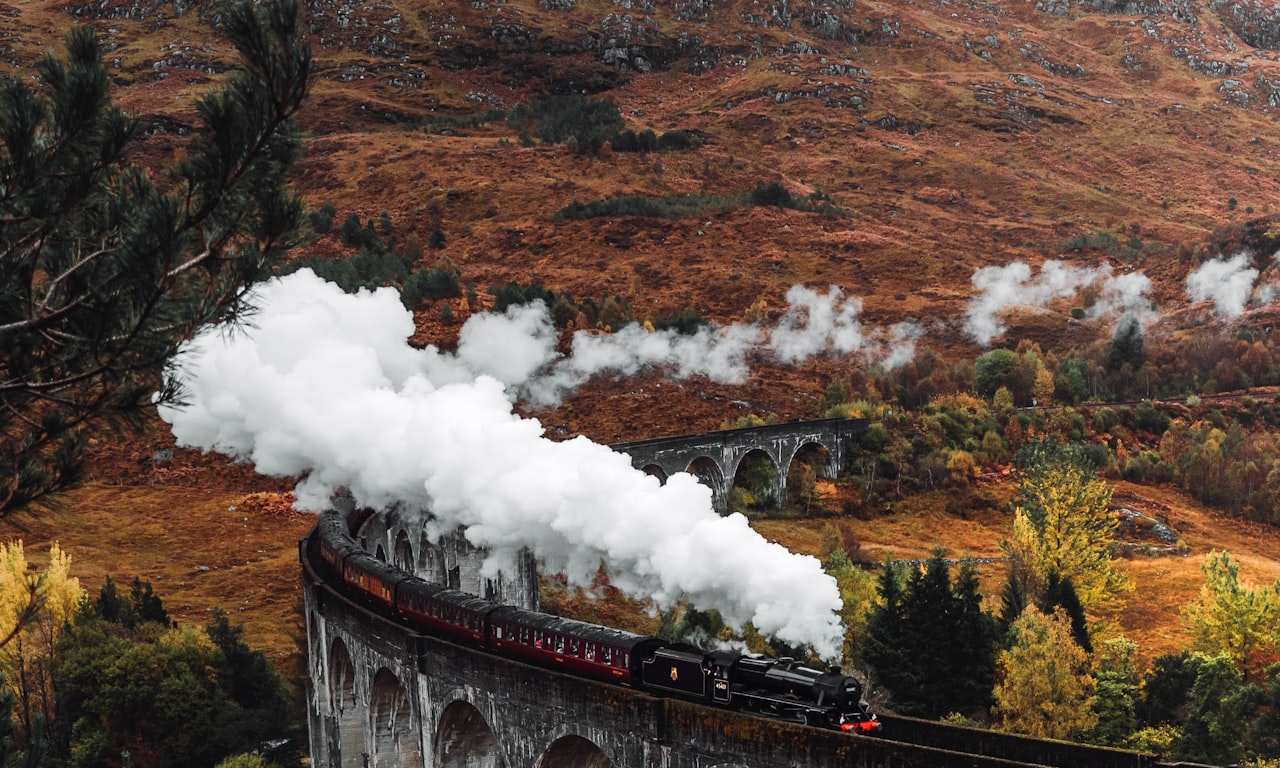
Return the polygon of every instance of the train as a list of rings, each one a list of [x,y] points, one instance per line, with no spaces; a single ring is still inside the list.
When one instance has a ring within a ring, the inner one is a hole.
[[[383,613],[388,612],[417,632],[509,658],[661,696],[674,696],[715,706],[857,734],[877,734],[883,726],[862,698],[862,683],[835,667],[822,672],[788,658],[772,659],[725,650],[706,650],[645,635],[500,604],[421,579],[368,554],[355,540],[347,516],[332,510],[321,515],[314,529],[300,541],[300,556],[342,589],[347,597]]]

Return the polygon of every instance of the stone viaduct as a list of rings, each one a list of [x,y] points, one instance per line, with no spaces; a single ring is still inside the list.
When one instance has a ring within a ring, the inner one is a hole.
[[[885,740],[760,718],[671,698],[658,698],[630,688],[613,686],[526,664],[417,633],[332,582],[327,582],[302,550],[308,649],[308,719],[312,764],[320,768],[800,768],[1007,768],[1025,763]]]
[[[1005,768],[1026,764],[1063,765],[1041,754],[1042,743],[981,731],[966,746],[939,725],[898,719],[896,732],[920,731],[919,744],[859,736],[753,716],[594,681],[526,664],[422,634],[358,593],[311,559],[304,542],[301,548],[308,654],[307,699],[310,753],[317,768],[819,768]],[[537,610],[537,566],[529,556],[509,574],[489,578],[479,569],[480,555],[460,536],[428,537],[423,519],[393,509],[361,519],[353,537],[362,550],[408,573],[497,601]],[[784,425],[707,436],[629,444],[638,466],[677,472],[706,456],[725,477],[752,450],[762,450],[782,469],[809,443],[827,449],[829,470],[840,466],[844,441],[861,427],[829,421],[793,426],[790,437]],[[1128,758],[1109,763],[1094,756],[1069,764],[1102,768],[1148,768]],[[348,499],[324,514],[360,519]]]
[[[770,461],[773,467],[774,487],[770,489],[774,500],[785,500],[789,470],[798,456],[825,457],[819,465],[824,477],[834,477],[842,470],[849,453],[849,442],[866,432],[868,421],[835,418],[796,422],[616,444],[611,447],[632,457],[632,465],[663,480],[677,472],[687,471],[695,475],[713,490],[713,501],[718,511],[724,513],[739,469],[745,461],[759,459]]]

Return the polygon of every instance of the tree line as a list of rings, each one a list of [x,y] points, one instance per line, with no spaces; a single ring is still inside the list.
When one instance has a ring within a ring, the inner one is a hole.
[[[303,740],[284,681],[264,655],[248,646],[225,612],[216,609],[204,630],[175,623],[149,584],[135,577],[125,592],[108,575],[96,597],[90,597],[70,573],[71,556],[54,545],[45,570],[30,570],[21,540],[0,546],[0,607],[30,606],[30,610],[0,613],[0,765],[60,768],[111,766],[215,768],[255,763],[244,756],[275,750],[285,762],[295,761]]]
[[[1184,609],[1183,618],[1194,635],[1194,647],[1157,658],[1147,672],[1139,675],[1133,658],[1138,646],[1115,631],[1112,617],[1131,585],[1114,563],[1115,518],[1110,512],[1110,491],[1088,454],[1076,446],[1045,440],[1025,448],[1015,459],[1018,470],[1013,533],[1002,545],[1009,559],[1005,583],[996,612],[984,607],[974,565],[962,565],[954,576],[940,551],[923,566],[883,565],[878,579],[852,562],[838,538],[828,542],[824,563],[840,587],[846,604],[847,655],[858,660],[880,705],[897,712],[1032,735],[1142,750],[1170,759],[1220,764],[1280,759],[1280,582],[1261,588],[1243,585],[1229,553],[1213,552],[1204,560],[1205,583],[1201,598]]]

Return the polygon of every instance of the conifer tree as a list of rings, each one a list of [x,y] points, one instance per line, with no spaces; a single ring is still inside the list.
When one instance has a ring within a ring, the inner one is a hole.
[[[906,646],[908,638],[903,603],[903,594],[900,567],[887,561],[881,571],[878,586],[881,603],[868,619],[866,639],[861,654],[862,662],[869,667],[874,680],[896,694],[906,689],[911,681],[911,672],[908,662],[911,657]]]
[[[1146,726],[1181,725],[1186,719],[1189,694],[1197,674],[1202,655],[1195,655],[1185,649],[1179,654],[1164,654],[1153,661],[1151,668],[1143,677],[1142,696],[1138,703],[1137,712],[1140,723]]]
[[[995,679],[995,661],[999,631],[999,621],[981,608],[982,599],[977,569],[966,563],[959,569],[952,592],[952,642],[946,645],[949,658],[948,671],[953,682],[946,711],[966,712],[990,707]]]
[[[1084,611],[1070,577],[1062,577],[1053,571],[1049,576],[1039,607],[1047,616],[1060,607],[1070,619],[1072,636],[1086,653],[1093,653],[1093,648]]]
[[[1115,331],[1106,361],[1106,368],[1109,372],[1113,372],[1128,364],[1132,370],[1136,370],[1142,366],[1145,360],[1143,334],[1141,324],[1133,313],[1127,313],[1121,319]]]
[[[951,712],[968,713],[988,707],[994,679],[996,621],[982,610],[976,572],[970,567],[962,568],[954,586],[951,582],[949,567],[938,553],[923,568],[912,571],[902,587],[888,564],[881,580],[882,607],[871,615],[863,659],[873,670],[877,681],[892,691],[897,712],[935,718]]]
[[[181,393],[161,377],[179,344],[201,326],[242,316],[249,286],[267,277],[293,242],[302,218],[302,204],[285,182],[301,145],[292,121],[306,94],[310,57],[293,0],[239,1],[222,15],[224,32],[240,52],[241,67],[228,75],[220,89],[195,103],[202,124],[179,162],[155,175],[128,160],[139,124],[113,104],[99,42],[90,27],[76,27],[65,35],[65,57],[46,56],[35,65],[36,87],[26,77],[0,76],[0,516],[77,481],[88,428],[134,424],[154,396],[173,403]]]

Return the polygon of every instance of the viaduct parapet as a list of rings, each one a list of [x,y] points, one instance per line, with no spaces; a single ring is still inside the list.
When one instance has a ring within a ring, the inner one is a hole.
[[[834,418],[780,424],[615,444],[613,448],[630,456],[634,467],[654,475],[663,481],[677,472],[691,472],[712,489],[715,508],[723,514],[728,508],[728,500],[739,468],[746,459],[756,456],[769,459],[774,469],[773,499],[780,501],[785,499],[789,470],[798,456],[809,454],[826,457],[818,466],[822,477],[834,477],[843,469],[850,453],[850,443],[864,434],[868,423],[865,419]]]

